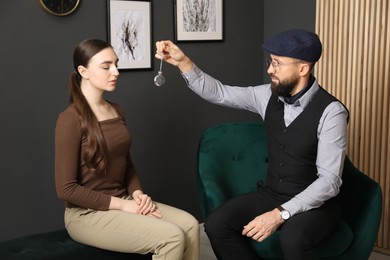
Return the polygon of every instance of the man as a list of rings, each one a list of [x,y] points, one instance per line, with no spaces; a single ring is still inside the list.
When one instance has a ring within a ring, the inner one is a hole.
[[[157,51],[156,56],[179,68],[189,87],[196,93],[210,102],[234,108],[243,109],[258,113],[263,119],[265,124],[269,157],[269,164],[266,184],[259,183],[257,192],[246,194],[230,200],[209,215],[205,223],[205,229],[218,259],[242,259],[247,260],[260,258],[250,246],[250,239],[262,242],[277,230],[281,229],[280,238],[285,259],[318,259],[317,248],[321,241],[334,229],[340,218],[339,207],[336,196],[342,183],[341,178],[346,149],[348,111],[341,102],[321,88],[311,72],[314,65],[320,58],[322,51],[322,45],[317,35],[304,30],[294,29],[277,34],[263,44],[263,49],[269,53],[267,73],[271,76],[271,84],[246,87],[227,86],[202,71],[175,45],[169,41],[156,42]]]

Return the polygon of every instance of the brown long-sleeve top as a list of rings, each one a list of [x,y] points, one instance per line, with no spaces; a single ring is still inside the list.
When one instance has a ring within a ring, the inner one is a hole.
[[[141,188],[136,170],[132,162],[130,154],[131,136],[126,126],[122,110],[118,105],[112,103],[119,115],[117,118],[101,121],[99,123],[104,138],[108,149],[109,155],[108,167],[104,173],[91,173],[86,166],[82,155],[86,145],[86,138],[81,135],[81,120],[74,106],[71,105],[59,115],[56,126],[55,135],[55,182],[57,194],[59,198],[65,201],[66,207],[76,207],[89,208],[99,210],[108,210],[110,202],[112,196],[120,197]]]

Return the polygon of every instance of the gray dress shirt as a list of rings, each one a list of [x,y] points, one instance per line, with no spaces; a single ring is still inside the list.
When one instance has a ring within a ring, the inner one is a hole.
[[[318,172],[317,173],[318,178],[303,191],[282,205],[283,208],[289,211],[292,216],[298,213],[307,211],[311,209],[320,207],[324,202],[338,194],[342,183],[341,179],[346,151],[347,141],[347,123],[348,113],[344,106],[336,100],[327,106],[319,122],[317,134],[318,138],[318,147],[316,164]],[[224,85],[224,84],[205,73],[194,64],[192,71],[187,72],[182,74],[189,88],[204,99],[212,103],[228,107],[246,110],[257,113],[264,119],[267,105],[272,93],[270,84],[244,87]],[[300,114],[311,101],[315,93],[319,90],[319,86],[316,79],[309,90],[293,104],[287,104],[283,98],[279,97],[284,104],[284,120],[287,127]]]

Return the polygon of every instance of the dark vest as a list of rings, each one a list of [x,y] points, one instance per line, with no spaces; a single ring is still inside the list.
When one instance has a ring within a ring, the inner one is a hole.
[[[284,103],[280,101],[277,95],[272,95],[267,106],[265,117],[265,124],[269,157],[269,164],[267,180],[267,187],[278,194],[290,198],[301,192],[314,181],[317,179],[317,173],[316,162],[318,142],[317,133],[319,121],[325,108],[332,102],[338,100],[320,87],[311,101],[299,116],[286,128],[284,118]]]

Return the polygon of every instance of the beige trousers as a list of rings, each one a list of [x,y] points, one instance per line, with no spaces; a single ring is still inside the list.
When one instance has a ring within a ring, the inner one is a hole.
[[[199,225],[197,220],[190,214],[182,210],[160,203],[155,203],[162,214],[162,218],[160,219],[150,216],[129,213],[117,210],[99,211],[89,209],[75,208],[66,208],[65,213],[65,226],[70,236],[76,241],[88,245],[112,251],[144,254],[149,253],[153,253],[153,260],[199,260]]]

